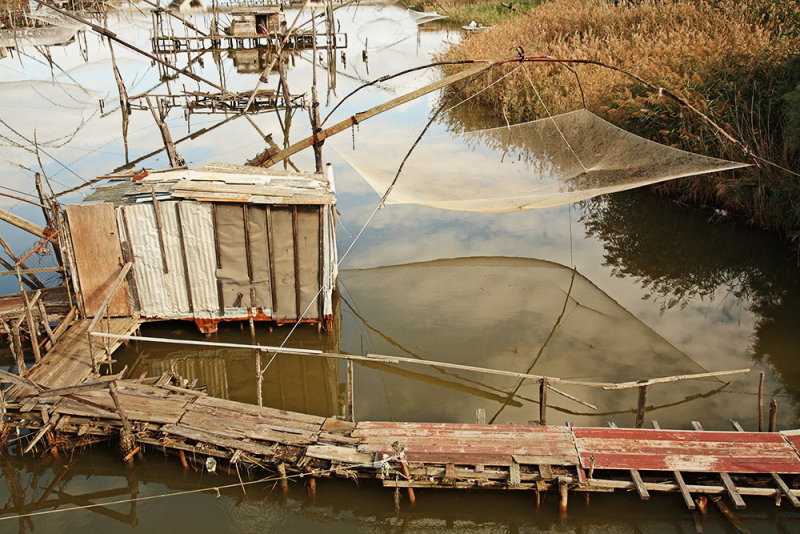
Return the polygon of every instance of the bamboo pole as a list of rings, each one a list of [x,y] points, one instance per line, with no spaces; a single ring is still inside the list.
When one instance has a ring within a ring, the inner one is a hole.
[[[496,62],[487,62],[478,64],[424,87],[408,93],[365,111],[356,114],[307,138],[293,144],[263,162],[260,166],[269,167],[296,153],[317,143],[320,143],[329,137],[336,134],[377,115],[432,92],[485,71],[498,63]]]
[[[487,368],[437,361],[396,356],[379,355],[375,354],[357,355],[324,352],[320,350],[270,346],[260,346],[245,344],[172,339],[142,336],[131,336],[98,332],[92,332],[91,336],[122,340],[139,341],[184,345],[252,349],[259,348],[266,352],[281,354],[296,354],[349,360],[400,364],[401,363],[447,368],[528,379],[539,381],[545,377],[549,382],[607,389],[627,389],[631,383],[637,386],[658,383],[667,383],[676,381],[727,375],[749,372],[751,369],[742,369],[665,377],[630,383],[618,383],[584,381]]]

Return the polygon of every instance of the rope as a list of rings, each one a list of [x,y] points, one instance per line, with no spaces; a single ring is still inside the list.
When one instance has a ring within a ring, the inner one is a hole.
[[[400,458],[398,453],[375,462],[355,464],[349,466],[304,472],[291,475],[266,477],[252,481],[234,483],[177,492],[140,497],[131,498],[92,504],[75,506],[67,508],[57,509],[0,517],[1,521],[53,514],[129,503],[156,500],[184,495],[215,491],[219,497],[219,490],[241,487],[244,491],[244,486],[287,479],[300,478],[350,470],[362,467],[374,467],[378,466],[385,470],[389,469],[389,462]]]
[[[435,118],[442,112],[444,108],[440,107],[425,127],[404,158],[393,180],[379,201],[346,250],[336,263],[339,268],[359,239],[376,215],[384,206],[385,202],[399,178],[403,165],[425,133]],[[325,287],[324,283],[310,301],[306,308],[293,325],[291,329],[279,346],[280,349],[284,348],[287,343],[317,299]],[[479,91],[469,97],[446,109],[445,111],[449,111],[484,92],[504,79],[520,68],[521,64],[513,69]],[[267,363],[259,372],[261,377],[264,374],[280,352],[275,351],[272,355],[270,359]],[[489,71],[483,71],[475,76],[477,76]],[[472,78],[469,83],[476,78]]]
[[[588,173],[588,170],[583,163],[564,135],[562,131],[554,119],[547,106],[540,95],[527,70],[525,70],[524,73],[534,91],[542,106],[568,148],[583,169],[584,173]]]

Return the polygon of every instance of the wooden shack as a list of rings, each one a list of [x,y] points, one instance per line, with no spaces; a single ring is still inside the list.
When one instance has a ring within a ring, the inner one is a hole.
[[[285,16],[280,7],[258,6],[248,8],[246,7],[238,8],[231,13],[231,23],[227,33],[232,36],[245,37],[275,33],[283,33],[286,29],[286,25]]]
[[[66,212],[72,252],[71,267],[84,316],[93,316],[101,306],[99,300],[124,263],[132,264],[125,291],[118,291],[108,310],[111,316],[133,315],[150,320],[193,319],[204,333],[215,332],[220,321],[253,320],[279,323],[312,322],[330,329],[333,313],[332,297],[337,277],[335,233],[333,211],[335,196],[331,182],[322,174],[298,173],[226,164],[211,164],[202,168],[141,173],[95,191],[88,199],[102,202],[67,206]]]

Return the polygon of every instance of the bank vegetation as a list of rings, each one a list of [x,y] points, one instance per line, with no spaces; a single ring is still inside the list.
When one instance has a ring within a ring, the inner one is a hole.
[[[748,145],[758,157],[800,173],[800,11],[795,2],[764,0],[671,0],[614,4],[603,0],[552,0],[499,24],[488,31],[472,33],[445,54],[446,59],[483,58],[495,59],[513,56],[518,46],[528,55],[594,59],[622,67],[659,86],[672,89]],[[713,156],[756,163],[753,167],[740,171],[679,180],[656,186],[657,190],[693,204],[711,206],[763,228],[778,231],[800,245],[800,177],[747,156],[740,148],[720,137],[707,122],[654,91],[617,72],[588,64],[576,67],[588,109],[619,126],[662,143]],[[580,108],[584,105],[575,75],[563,66],[548,64],[511,64],[491,70],[482,82],[469,84],[460,96],[470,96],[482,90],[474,99],[510,122],[527,121]],[[482,89],[504,76],[503,82]]]

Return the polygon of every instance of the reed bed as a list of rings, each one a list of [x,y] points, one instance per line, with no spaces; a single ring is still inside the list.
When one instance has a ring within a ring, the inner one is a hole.
[[[488,32],[466,36],[462,43],[446,52],[445,59],[484,58],[493,59],[511,57],[520,46],[526,54],[597,60],[622,67],[662,87],[673,89],[747,144],[755,154],[796,172],[800,171],[800,11],[793,2],[765,0],[680,0],[615,4],[600,0],[553,0],[533,9],[527,14],[501,23]],[[656,141],[713,156],[752,162],[740,149],[722,138],[696,115],[618,72],[590,65],[576,66],[588,109],[618,125]],[[675,181],[656,187],[659,191],[676,196],[682,200],[723,209],[761,227],[779,231],[800,244],[800,178],[770,165],[760,164],[747,170]],[[475,99],[511,123],[573,110],[584,106],[574,74],[562,66],[542,64],[512,64],[491,70],[481,84],[470,84],[464,91],[466,97],[516,69],[501,82],[480,93]]]

